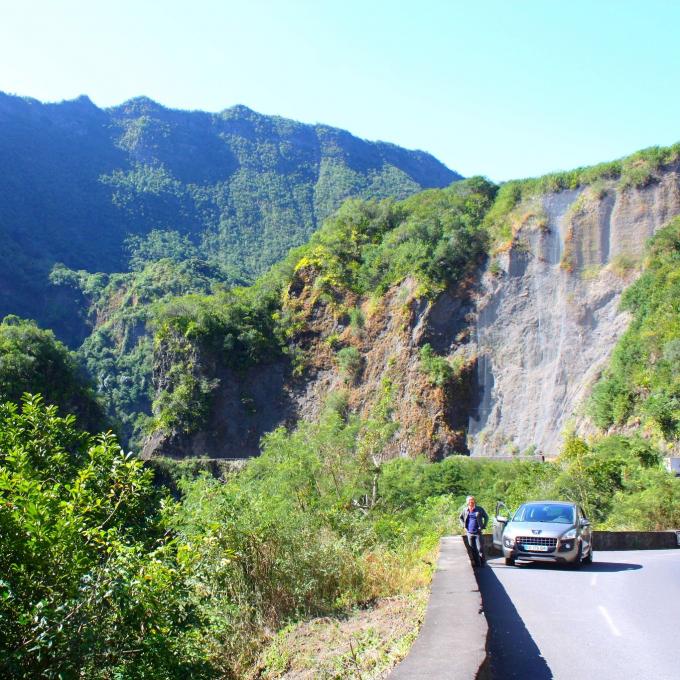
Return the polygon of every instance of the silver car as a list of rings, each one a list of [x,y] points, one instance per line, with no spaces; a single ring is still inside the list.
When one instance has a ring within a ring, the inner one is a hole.
[[[593,552],[590,523],[581,508],[576,503],[557,501],[534,501],[525,503],[510,517],[506,507],[502,502],[497,504],[493,527],[493,545],[502,551],[507,565],[514,565],[516,560],[553,562],[569,564],[577,568],[583,563],[591,563],[593,559]]]

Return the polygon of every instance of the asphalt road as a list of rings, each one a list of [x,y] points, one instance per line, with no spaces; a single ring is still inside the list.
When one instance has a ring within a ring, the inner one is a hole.
[[[555,565],[519,562],[517,567],[506,567],[502,558],[489,559],[486,568],[477,570],[477,577],[490,630],[491,667],[494,680],[518,679],[531,680],[595,678],[599,680],[680,680],[680,549],[673,550],[617,551],[595,552],[595,562],[576,571]]]

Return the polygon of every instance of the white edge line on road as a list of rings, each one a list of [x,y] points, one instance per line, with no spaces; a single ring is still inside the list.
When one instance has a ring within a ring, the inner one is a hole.
[[[606,609],[603,606],[599,605],[598,608],[601,614],[607,623],[613,635],[619,637],[621,636],[621,633],[615,625]]]

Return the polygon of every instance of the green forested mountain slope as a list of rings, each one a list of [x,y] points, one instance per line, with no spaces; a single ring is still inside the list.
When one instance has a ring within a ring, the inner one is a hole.
[[[129,235],[145,235],[153,230],[174,231],[188,237],[201,256],[249,280],[307,237],[347,196],[402,198],[426,187],[442,187],[460,177],[426,153],[405,150],[390,144],[361,141],[345,131],[258,114],[240,105],[217,114],[171,110],[142,97],[110,109],[100,110],[86,97],[53,105],[0,93],[0,235],[4,246],[0,254],[0,315],[14,313],[39,320],[74,345],[85,334],[72,297],[50,288],[47,277],[55,262],[76,270],[111,272],[127,270],[126,239]]]

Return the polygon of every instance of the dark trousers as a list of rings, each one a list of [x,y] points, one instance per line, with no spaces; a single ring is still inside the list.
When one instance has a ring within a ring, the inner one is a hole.
[[[474,534],[468,533],[467,536],[469,548],[476,566],[479,566],[484,563],[485,559],[483,548],[482,534]]]

